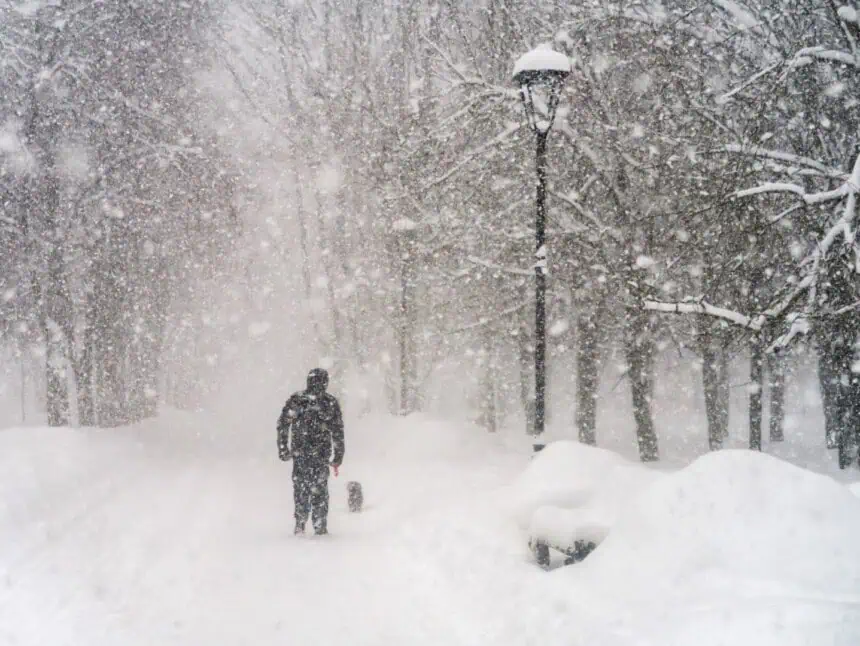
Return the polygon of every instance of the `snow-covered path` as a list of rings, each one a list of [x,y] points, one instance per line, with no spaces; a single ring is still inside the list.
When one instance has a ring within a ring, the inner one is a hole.
[[[379,462],[359,451],[352,470],[367,472],[368,510],[359,516],[346,512],[344,477],[332,481],[331,536],[320,538],[292,537],[290,468],[275,460],[242,454],[234,459],[211,447],[179,452],[115,437],[113,450],[87,456],[81,447],[68,451],[70,460],[86,459],[89,463],[66,465],[68,472],[36,477],[31,491],[23,489],[0,520],[0,644],[161,644],[400,644],[483,643],[481,625],[471,626],[457,606],[458,591],[439,589],[445,582],[423,580],[420,556],[395,536],[413,519],[467,490],[471,498],[511,477],[508,469],[464,469],[464,465],[431,460],[413,464]],[[45,460],[60,460],[48,449]],[[39,437],[29,447],[38,451]]]
[[[171,414],[142,427],[116,430],[0,429],[0,646],[216,646],[300,644],[502,646],[714,646],[727,644],[766,646],[857,645],[860,635],[860,556],[852,546],[860,529],[860,500],[843,484],[759,453],[725,451],[709,455],[678,471],[662,473],[627,462],[614,453],[573,443],[555,443],[532,461],[527,443],[416,416],[356,423],[347,436],[347,461],[340,479],[331,479],[330,537],[292,537],[290,466],[276,461],[272,432],[257,424],[208,420],[203,416]],[[533,511],[542,504],[567,506],[574,517],[588,507],[612,526],[608,537],[583,564],[546,573],[535,566],[525,546]],[[366,511],[352,515],[346,509],[346,480],[361,480],[365,490]]]

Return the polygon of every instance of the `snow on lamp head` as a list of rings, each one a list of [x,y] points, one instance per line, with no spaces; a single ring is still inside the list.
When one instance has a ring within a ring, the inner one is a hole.
[[[541,45],[520,57],[514,66],[513,79],[520,89],[520,94],[530,126],[535,132],[546,133],[551,127],[555,117],[560,97],[561,88],[571,69],[569,58],[564,54],[556,51],[547,45]]]

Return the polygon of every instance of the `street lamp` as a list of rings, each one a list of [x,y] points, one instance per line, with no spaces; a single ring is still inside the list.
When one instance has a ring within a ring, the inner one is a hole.
[[[537,440],[544,431],[546,374],[545,369],[546,341],[546,317],[545,313],[546,291],[547,253],[545,238],[546,160],[546,147],[547,137],[556,116],[562,86],[571,69],[568,57],[546,46],[541,46],[525,54],[518,59],[514,67],[513,80],[518,85],[529,126],[536,136],[536,171],[537,175],[536,212],[535,312],[535,404],[533,433],[536,438],[533,448],[535,452],[542,450],[545,444]]]

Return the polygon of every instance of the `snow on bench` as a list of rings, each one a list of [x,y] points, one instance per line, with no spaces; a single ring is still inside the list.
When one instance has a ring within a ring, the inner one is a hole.
[[[552,545],[568,548],[573,546],[576,541],[599,543],[608,535],[614,520],[610,515],[597,509],[566,509],[549,506],[544,506],[535,511],[529,531],[529,536],[535,540],[542,540]]]
[[[566,555],[565,564],[576,563],[583,559],[609,535],[620,512],[642,491],[663,475],[657,471],[629,461],[607,451],[568,441],[551,442],[532,462],[515,485],[518,514],[528,532],[528,544],[540,564],[545,567],[549,565],[549,550],[554,549]]]

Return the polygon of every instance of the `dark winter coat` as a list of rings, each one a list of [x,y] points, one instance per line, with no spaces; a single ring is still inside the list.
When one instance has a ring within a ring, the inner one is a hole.
[[[339,466],[343,461],[345,449],[344,426],[340,405],[335,397],[325,392],[324,388],[310,387],[309,389],[295,393],[288,399],[282,411],[277,425],[278,437],[278,446],[282,456],[287,452],[298,462],[329,464]]]

